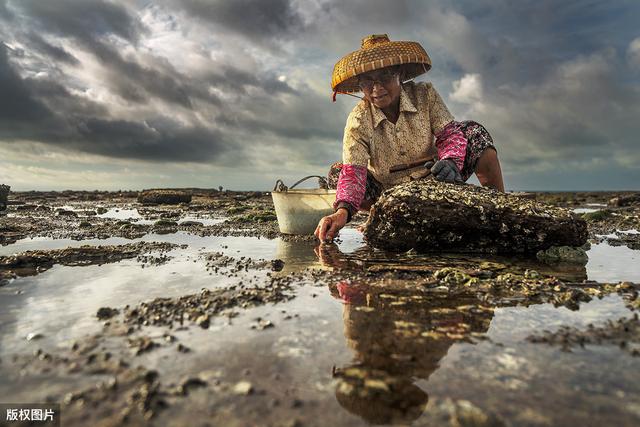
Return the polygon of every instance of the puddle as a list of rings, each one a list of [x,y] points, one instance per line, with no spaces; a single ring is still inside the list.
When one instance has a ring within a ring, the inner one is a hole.
[[[604,282],[612,282],[625,281],[640,282],[640,251],[630,249],[624,246],[618,246],[614,247],[602,242],[601,244],[593,244],[588,252],[589,260],[586,267],[589,279]]]
[[[574,207],[573,212],[579,214],[596,212],[600,209],[594,208],[575,208]]]

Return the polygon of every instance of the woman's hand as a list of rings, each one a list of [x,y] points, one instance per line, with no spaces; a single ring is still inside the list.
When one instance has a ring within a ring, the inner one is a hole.
[[[347,222],[348,216],[348,212],[346,208],[339,208],[334,214],[323,217],[320,221],[314,233],[317,238],[322,242],[332,241],[340,229],[344,227]]]
[[[425,163],[424,166],[428,169],[430,169],[436,180],[445,182],[450,183],[463,182],[461,175],[454,161],[449,159],[443,159],[435,162],[431,160]]]

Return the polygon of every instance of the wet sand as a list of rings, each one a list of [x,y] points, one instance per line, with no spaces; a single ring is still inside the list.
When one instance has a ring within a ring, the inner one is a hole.
[[[355,227],[366,218],[360,214],[333,245],[318,246],[312,237],[280,236],[268,194],[192,190],[192,202],[175,205],[142,205],[134,192],[11,193],[8,209],[0,220],[0,402],[61,403],[63,425],[262,425],[285,426],[364,425],[637,425],[640,420],[640,329],[637,325],[640,253],[638,247],[640,207],[607,205],[618,193],[543,193],[535,197],[586,216],[590,235],[587,265],[564,263],[546,264],[534,258],[445,254],[389,253],[370,248]]]

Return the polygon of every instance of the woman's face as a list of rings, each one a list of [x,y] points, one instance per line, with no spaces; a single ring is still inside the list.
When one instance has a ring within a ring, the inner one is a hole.
[[[401,88],[399,71],[394,67],[388,67],[381,69],[366,73],[360,75],[358,80],[360,88],[363,92],[366,99],[380,109],[384,109],[397,104],[400,96]]]

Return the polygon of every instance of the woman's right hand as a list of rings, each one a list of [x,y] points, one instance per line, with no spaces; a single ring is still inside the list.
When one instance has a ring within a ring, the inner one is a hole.
[[[334,214],[323,217],[320,221],[314,233],[317,238],[323,243],[331,241],[335,238],[339,230],[344,227],[347,222],[348,216],[348,211],[344,208],[339,208]]]

